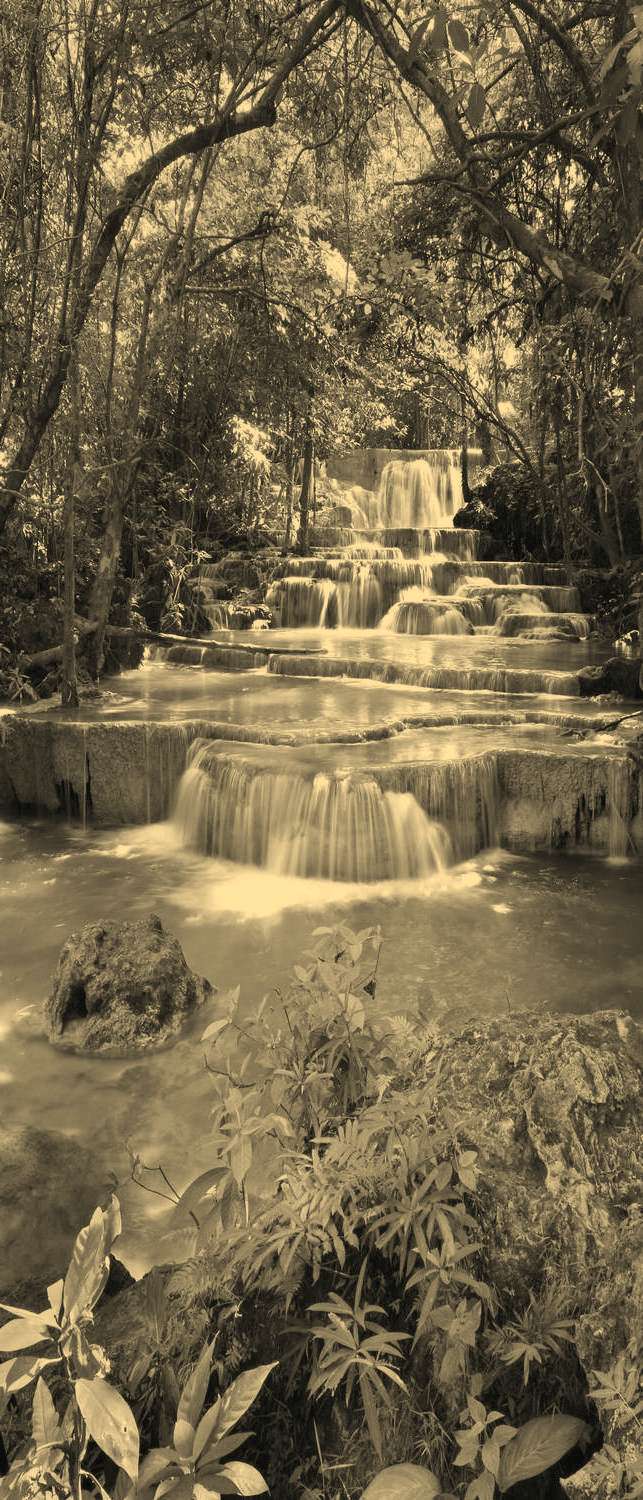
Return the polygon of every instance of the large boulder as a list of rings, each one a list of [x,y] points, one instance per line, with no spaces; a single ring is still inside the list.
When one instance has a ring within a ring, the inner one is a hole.
[[[174,1039],[192,1012],[214,993],[210,982],[191,972],[178,941],[165,931],[159,918],[153,915],[137,923],[107,921],[88,925],[68,939],[61,952],[46,1009],[50,1041],[102,1053],[122,1054],[157,1047]]]
[[[56,1132],[0,1125],[0,1283],[4,1300],[38,1308],[44,1304],[46,1287],[64,1273],[75,1236],[106,1194],[106,1174],[92,1153],[76,1141]]]
[[[585,667],[578,674],[581,696],[595,696],[614,693],[628,700],[636,700],[643,697],[643,690],[640,685],[641,659],[615,656],[598,665]]]

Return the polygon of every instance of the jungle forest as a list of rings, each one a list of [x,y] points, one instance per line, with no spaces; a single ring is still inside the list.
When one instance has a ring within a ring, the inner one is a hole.
[[[266,1494],[280,1500],[634,1500],[643,1498],[643,1221],[641,1213],[643,1018],[643,4],[592,0],[0,0],[0,1500],[202,1500]]]

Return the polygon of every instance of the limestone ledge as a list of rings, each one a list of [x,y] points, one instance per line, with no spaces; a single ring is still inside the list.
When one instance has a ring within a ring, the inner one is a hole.
[[[191,744],[197,739],[301,744],[302,732],[265,732],[252,727],[197,719],[187,723],[97,722],[84,724],[17,714],[2,719],[0,746],[0,813],[9,814],[42,811],[105,827],[160,821],[170,814]],[[638,761],[622,747],[573,744],[544,749],[522,747],[494,749],[491,730],[489,750],[469,758],[474,779],[476,765],[494,763],[496,808],[493,829],[487,823],[480,779],[476,833],[471,842],[472,851],[492,841],[517,852],[563,849],[593,850],[619,856],[643,852],[643,799]],[[424,806],[423,788],[437,779],[422,776],[422,766],[388,767],[380,764],[374,772],[381,784],[412,790]],[[331,735],[312,729],[305,734],[305,741],[383,739],[404,725],[372,726],[368,734],[358,728]],[[433,804],[425,809],[439,818],[441,809]],[[442,763],[442,781],[448,764]]]

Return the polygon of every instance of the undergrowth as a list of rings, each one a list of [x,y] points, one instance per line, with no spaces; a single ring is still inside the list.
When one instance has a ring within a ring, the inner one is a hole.
[[[136,1292],[126,1365],[112,1384],[104,1349],[88,1341],[95,1307],[104,1289],[120,1221],[116,1199],[79,1235],[66,1281],[48,1290],[49,1306],[41,1315],[18,1311],[0,1330],[0,1348],[11,1356],[0,1368],[0,1391],[25,1414],[23,1391],[35,1383],[31,1432],[20,1435],[0,1497],[109,1495],[192,1496],[263,1493],[314,1500],[426,1496],[486,1500],[567,1460],[577,1469],[600,1444],[597,1413],[628,1430],[631,1450],[607,1444],[598,1456],[603,1483],[632,1500],[643,1494],[643,1471],[637,1454],[643,1408],[635,1352],[630,1346],[587,1386],[574,1341],[584,1288],[570,1285],[552,1263],[525,1297],[510,1297],[489,1272],[486,1245],[492,1188],[476,1143],[442,1102],[440,1058],[426,1015],[381,1017],[376,1010],[380,931],[318,928],[312,950],[295,969],[290,989],[268,995],[254,1016],[243,1015],[236,990],[218,998],[221,1014],[204,1032],[205,1062],[212,1083],[212,1165],[179,1194],[163,1174],[162,1190],[174,1201],[167,1232],[184,1235],[183,1264],[153,1272]],[[257,1434],[231,1430],[257,1396]],[[149,1187],[149,1169],[134,1157],[133,1178]],[[251,1463],[227,1456],[247,1438]]]

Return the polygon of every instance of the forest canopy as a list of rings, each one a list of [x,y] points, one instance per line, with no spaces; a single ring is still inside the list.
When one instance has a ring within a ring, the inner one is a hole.
[[[103,667],[107,621],[124,620],[161,587],[164,618],[181,626],[181,580],[212,541],[293,541],[295,494],[307,458],[354,445],[478,447],[483,467],[476,503],[482,520],[491,496],[516,509],[520,544],[532,554],[617,568],[640,553],[643,398],[641,249],[643,6],[502,0],[445,5],[383,0],[314,3],[138,3],[134,0],[13,0],[0,16],[2,54],[0,274],[0,528],[13,579],[23,568],[26,607],[5,607],[3,640],[14,651],[60,639],[66,532],[69,610],[94,624],[86,656],[92,673]],[[38,570],[38,623],[25,630],[33,567]]]

